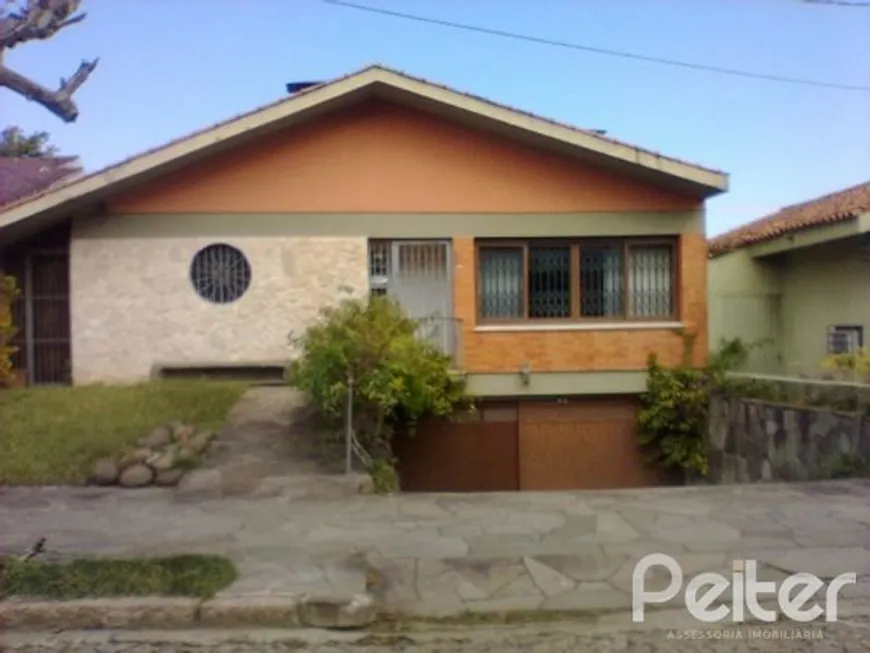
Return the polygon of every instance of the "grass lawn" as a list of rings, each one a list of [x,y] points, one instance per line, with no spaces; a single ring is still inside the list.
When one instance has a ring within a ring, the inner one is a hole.
[[[135,445],[137,440],[156,427],[175,420],[182,420],[203,429],[217,429],[225,420],[229,411],[247,387],[244,383],[210,380],[166,380],[128,386],[106,386],[102,385],[13,389],[0,391],[0,485],[64,485],[85,483],[97,458],[115,455]]]
[[[180,555],[162,558],[77,560],[67,563],[46,563],[35,560],[25,561],[5,560],[5,571],[0,571],[0,596],[11,596],[56,599],[95,598],[104,597],[170,596],[210,598],[233,582],[237,572],[231,561],[220,556],[200,555]]]

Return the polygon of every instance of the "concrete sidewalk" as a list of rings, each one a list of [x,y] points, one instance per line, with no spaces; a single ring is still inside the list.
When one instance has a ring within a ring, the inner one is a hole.
[[[298,489],[276,490],[271,496],[192,501],[170,490],[125,491],[91,488],[0,488],[0,552],[21,551],[39,537],[46,537],[52,555],[156,555],[187,552],[228,554],[237,564],[241,577],[224,595],[237,596],[373,592],[390,609],[426,616],[444,616],[466,611],[497,612],[512,610],[616,610],[616,618],[628,620],[632,570],[638,559],[650,553],[665,553],[677,558],[687,576],[711,570],[730,576],[733,558],[759,559],[762,579],[778,579],[800,570],[828,578],[843,572],[857,572],[862,582],[841,592],[847,600],[870,600],[870,482],[852,481],[787,485],[678,488],[621,491],[443,495],[357,496],[331,500],[298,498]]]

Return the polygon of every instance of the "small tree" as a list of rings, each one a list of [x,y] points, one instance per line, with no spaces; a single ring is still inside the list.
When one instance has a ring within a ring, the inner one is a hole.
[[[34,132],[28,135],[20,128],[15,126],[10,126],[0,131],[0,156],[26,158],[52,157],[57,155],[58,149],[49,143],[50,135],[46,132]]]
[[[407,317],[397,302],[380,296],[367,299],[346,299],[337,306],[324,309],[318,322],[300,336],[291,336],[291,344],[298,349],[299,355],[287,369],[287,382],[309,394],[314,406],[325,416],[338,422],[344,417],[349,394],[352,402],[354,432],[361,446],[373,457],[375,469],[392,473],[392,478],[380,483],[380,490],[393,490],[397,484],[390,441],[397,430],[412,430],[419,420],[428,416],[449,417],[459,410],[471,409],[472,401],[465,391],[465,381],[451,373],[451,359],[432,344],[416,337],[418,322]]]
[[[18,349],[9,345],[17,331],[14,327],[12,321],[12,305],[18,295],[18,289],[13,277],[0,275],[0,386],[6,384],[11,381],[13,374],[11,358]]]

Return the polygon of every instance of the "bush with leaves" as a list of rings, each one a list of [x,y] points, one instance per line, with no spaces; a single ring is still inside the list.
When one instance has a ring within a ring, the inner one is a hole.
[[[710,398],[713,393],[729,386],[730,382],[726,377],[727,373],[740,368],[746,361],[750,348],[739,340],[726,341],[717,353],[711,356],[708,365],[703,368],[695,368],[686,364],[676,368],[662,368],[654,354],[649,356],[647,388],[641,398],[642,406],[639,416],[639,443],[648,454],[651,461],[670,471],[681,471],[685,478],[704,477],[708,470],[707,432]]]
[[[390,477],[383,473],[384,465],[393,466],[391,439],[398,430],[413,432],[416,422],[427,416],[447,417],[473,406],[471,398],[466,394],[464,380],[451,372],[451,359],[431,343],[417,337],[418,322],[406,316],[401,307],[389,298],[375,296],[367,299],[346,299],[337,306],[323,309],[319,321],[299,336],[291,335],[291,344],[297,349],[298,357],[288,366],[287,379],[290,385],[306,392],[320,413],[338,423],[345,417],[349,384],[352,389],[353,427],[358,441],[376,462],[380,477]]]
[[[10,344],[17,331],[13,325],[12,318],[12,305],[18,295],[17,285],[13,277],[0,275],[0,387],[11,381],[13,374],[11,357],[18,350]]]
[[[826,357],[821,361],[821,368],[832,371],[838,377],[845,380],[866,381],[870,376],[870,352],[863,348],[839,354],[833,354]]]

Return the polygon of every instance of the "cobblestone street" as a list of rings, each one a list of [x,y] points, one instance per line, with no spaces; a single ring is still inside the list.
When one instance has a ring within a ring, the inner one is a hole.
[[[682,631],[652,630],[636,632],[622,632],[568,624],[553,624],[518,627],[483,627],[394,635],[352,634],[306,631],[263,631],[248,633],[209,632],[141,633],[68,633],[57,635],[22,635],[7,639],[5,643],[10,653],[257,653],[346,653],[391,653],[403,651],[423,653],[667,653],[674,651],[681,653],[866,653],[870,648],[870,623],[865,620],[841,623],[822,629],[780,624],[766,628],[748,627],[727,631]]]

